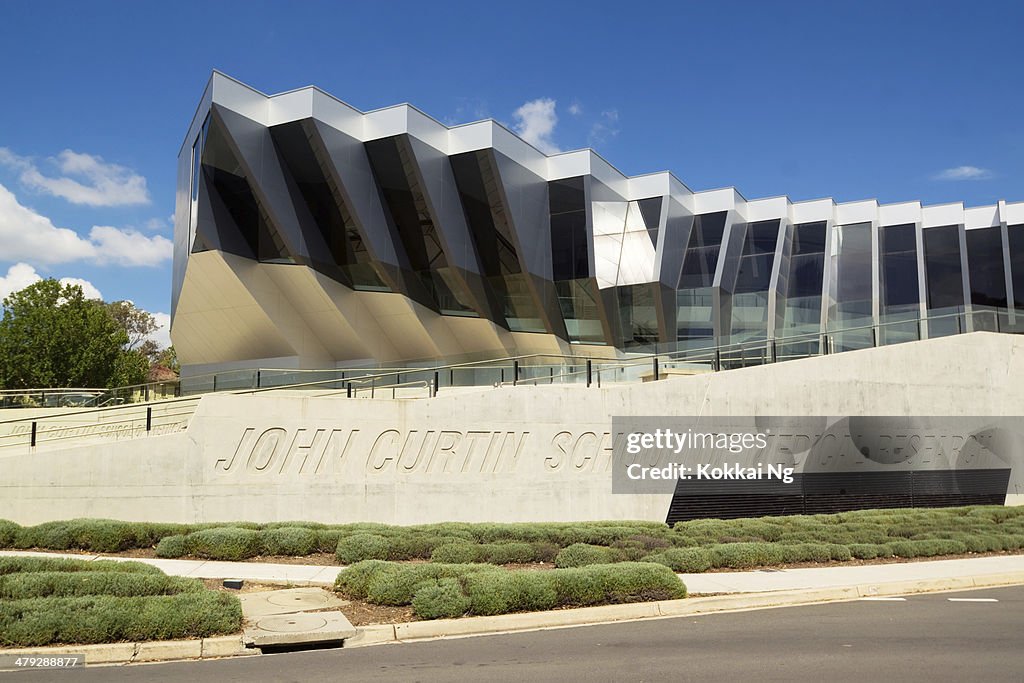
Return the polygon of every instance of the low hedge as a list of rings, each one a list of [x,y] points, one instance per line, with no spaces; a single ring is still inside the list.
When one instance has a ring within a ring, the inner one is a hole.
[[[96,560],[92,561],[61,558],[28,557],[5,556],[0,558],[0,576],[19,573],[36,572],[113,572],[154,574],[163,575],[162,571],[156,567],[139,562],[111,560]]]
[[[477,544],[467,541],[456,541],[435,547],[429,557],[432,562],[455,564],[466,563],[484,563],[496,565],[515,564],[522,564],[553,561],[559,553],[559,547],[553,544],[541,542],[528,543],[522,542],[510,542]]]
[[[576,543],[560,551],[555,559],[555,566],[559,568],[565,568],[580,567],[590,565],[607,564],[616,562],[622,559],[620,554],[613,548],[582,543]]]
[[[703,548],[712,554],[711,567],[743,568],[784,562],[839,561],[850,558],[902,556],[927,557],[950,553],[1018,550],[1024,547],[1024,508],[980,506],[959,508],[868,510],[825,515],[804,515],[727,520],[705,519],[679,523],[671,528],[655,522],[624,521],[561,523],[476,524],[455,522],[402,527],[373,523],[330,525],[306,522],[183,524],[133,523],[99,519],[77,519],[25,527],[0,519],[0,547],[74,549],[102,552],[155,547],[158,557],[198,556],[210,559],[239,560],[261,555],[301,555],[317,552],[335,552],[339,562],[349,565],[366,559],[399,560],[431,559],[437,563],[483,563],[500,564],[554,561],[561,567],[636,560],[667,565],[679,571],[698,571],[708,563],[707,554],[679,551]]]
[[[669,568],[647,563],[623,563],[541,571],[512,571],[480,564],[447,565],[438,563],[407,565],[371,560],[358,563],[342,571],[336,579],[335,589],[347,597],[385,605],[412,605],[415,615],[424,619],[460,616],[464,614],[482,615],[553,609],[559,607],[683,598],[686,594],[685,586]]]
[[[662,564],[679,573],[702,573],[715,566],[716,557],[709,548],[674,548],[645,556],[641,561]]]
[[[260,530],[259,535],[259,541],[263,555],[298,556],[308,555],[314,552],[318,545],[317,531],[308,528],[289,526],[283,526]]]
[[[168,576],[161,574],[106,571],[45,571],[41,572],[23,572],[0,575],[0,599],[7,600],[47,597],[66,597],[92,595],[106,595],[132,597],[206,591],[204,584],[200,580]]]
[[[0,647],[32,647],[56,644],[83,644],[196,638],[240,632],[242,618],[241,607],[237,596],[210,590],[167,595],[139,597],[95,596],[63,597],[45,597],[0,601]]]
[[[258,555],[261,549],[260,534],[254,530],[237,527],[220,527],[195,532],[188,535],[185,540],[189,554],[206,559],[234,561],[247,559]]]

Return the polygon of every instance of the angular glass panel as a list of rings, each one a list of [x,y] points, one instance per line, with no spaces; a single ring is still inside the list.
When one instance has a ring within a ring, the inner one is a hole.
[[[582,176],[549,182],[549,196],[553,277],[555,281],[580,279],[590,277],[584,184]]]
[[[677,340],[682,348],[698,348],[714,344],[713,306],[712,286],[718,261],[727,215],[727,211],[695,216],[683,261],[676,299],[677,309]]]
[[[695,216],[694,222],[683,263],[679,289],[710,287],[713,281],[727,215],[726,211]]]
[[[918,264],[916,238],[916,227],[913,223],[883,227],[880,232],[880,244],[881,264],[879,345],[919,340],[920,299],[918,283]]]
[[[832,336],[833,350],[837,352],[874,346],[875,342],[873,328],[871,223],[862,223],[834,227],[832,248],[833,278],[830,288],[833,295],[829,311],[829,327],[833,330],[850,330]]]
[[[313,263],[329,273],[339,268],[342,281],[358,290],[390,291],[381,278],[339,189],[331,176],[325,169],[330,167],[329,157],[312,121],[308,119],[275,126],[270,129],[274,145],[302,195],[293,199],[305,203],[330,253],[331,261],[323,264]]]
[[[598,344],[606,343],[600,315],[600,306],[597,299],[598,293],[595,280],[588,278],[583,279],[556,281],[555,285],[569,340],[576,342]]]
[[[960,315],[964,305],[964,297],[959,236],[960,226],[951,225],[939,227],[928,228],[923,231],[924,240],[927,293],[927,303],[929,322],[929,336],[936,337],[959,333],[964,330],[964,323]]]
[[[660,340],[657,310],[657,296],[658,282],[616,287],[616,294],[618,298],[620,329],[625,348],[631,348],[639,346],[652,346]]]
[[[822,221],[794,225],[788,230],[791,242],[788,272],[780,272],[780,286],[783,296],[780,305],[782,318],[775,335],[780,338],[793,337],[793,341],[779,342],[776,346],[776,360],[782,360],[817,355],[820,351],[821,318],[827,222]],[[785,259],[781,264],[785,270],[786,264]]]
[[[461,282],[447,262],[438,232],[429,211],[418,179],[414,155],[406,135],[401,135],[365,142],[365,148],[384,203],[396,226],[414,275],[423,283],[442,315],[477,316],[470,304],[470,299]]]
[[[1024,224],[1008,226],[1008,241],[1010,261],[1011,280],[1014,297],[1014,307],[1018,310],[1024,310]]]
[[[751,223],[747,226],[730,304],[731,311],[730,316],[729,343],[733,344],[766,339],[771,278],[779,231],[779,219]]]
[[[500,183],[492,153],[485,150],[450,156],[450,161],[463,208],[485,279],[500,303],[507,326],[511,331],[545,332],[546,328],[539,314],[539,308],[522,271],[512,230],[500,191]]]
[[[966,238],[971,297],[971,302],[973,306],[1006,308],[1007,298],[1001,229],[999,226],[991,227],[966,231]]]
[[[272,223],[262,205],[257,198],[242,166],[232,149],[228,136],[216,119],[211,118],[202,155],[202,171],[215,197],[210,198],[214,216],[218,215],[218,207],[223,207],[231,219],[216,226],[197,225],[196,243],[192,250],[197,251],[207,248],[201,238],[205,230],[215,231],[219,238],[221,250],[238,253],[234,248],[245,244],[243,255],[263,261],[278,263],[294,263],[294,259],[288,254],[276,228]],[[232,221],[237,228],[238,236],[229,234],[233,228],[226,223]]]

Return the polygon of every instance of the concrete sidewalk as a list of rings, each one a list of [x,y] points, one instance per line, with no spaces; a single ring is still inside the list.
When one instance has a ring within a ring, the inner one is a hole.
[[[195,560],[132,558],[91,554],[78,554],[23,551],[0,551],[0,556],[14,556],[57,557],[91,561],[101,559],[107,560],[140,562],[157,567],[168,575],[195,578],[210,578],[219,579],[234,578],[266,583],[327,586],[333,584],[338,574],[344,567],[316,565],[261,563],[253,562],[234,562]]]
[[[738,593],[756,593],[793,590],[847,587],[895,582],[978,577],[1024,571],[1024,554],[960,559],[920,561],[869,565],[763,570],[693,574],[680,574],[690,593],[709,594]],[[330,586],[344,567],[311,565],[113,557],[91,554],[65,554],[23,551],[0,551],[0,556],[64,557],[85,560],[106,559],[141,562],[155,566],[170,575],[198,578],[234,578],[268,583]]]

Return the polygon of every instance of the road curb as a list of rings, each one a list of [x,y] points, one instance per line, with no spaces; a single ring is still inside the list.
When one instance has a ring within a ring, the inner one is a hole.
[[[856,600],[861,598],[949,591],[1024,584],[1024,571],[965,577],[897,581],[836,587],[720,595],[677,600],[611,605],[560,610],[358,627],[356,635],[346,639],[342,647],[351,648],[397,643],[509,633],[642,620]],[[3,655],[31,654],[38,655],[85,654],[87,664],[116,664],[203,659],[262,654],[258,648],[245,648],[241,634],[192,640],[0,649]]]
[[[0,649],[0,655],[26,655],[49,656],[64,654],[83,654],[87,665],[100,664],[126,664],[138,662],[151,662],[204,659],[261,654],[258,649],[246,648],[243,643],[241,635],[232,635],[190,640],[156,641],[86,645],[69,645],[29,648]]]
[[[612,605],[528,613],[415,622],[360,627],[356,636],[345,641],[344,648],[386,644],[549,629],[651,619],[856,600],[865,597],[962,590],[976,588],[1024,584],[1024,571],[970,577],[899,581],[849,586],[722,595],[676,600]]]

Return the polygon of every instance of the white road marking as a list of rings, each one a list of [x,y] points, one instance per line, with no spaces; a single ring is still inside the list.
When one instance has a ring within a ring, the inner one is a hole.
[[[953,602],[976,602],[991,603],[998,602],[998,599],[990,598],[948,598],[948,601]]]
[[[906,601],[906,598],[902,597],[863,597],[858,600],[865,601]]]

